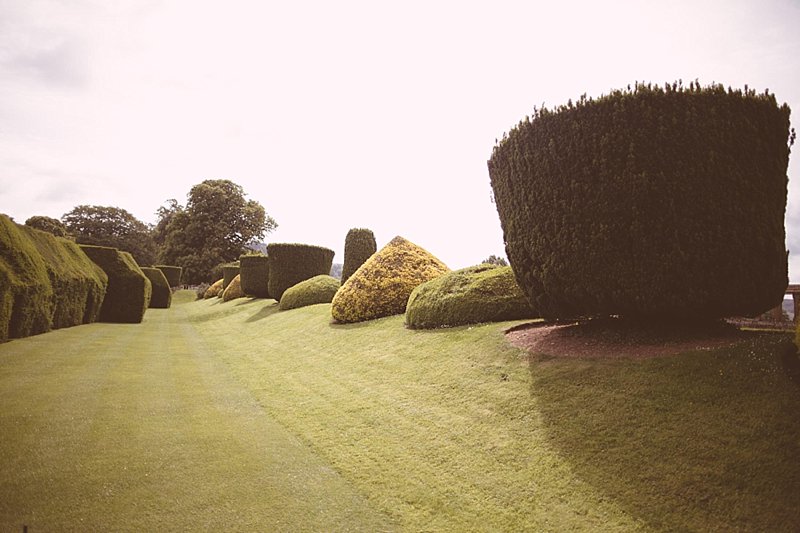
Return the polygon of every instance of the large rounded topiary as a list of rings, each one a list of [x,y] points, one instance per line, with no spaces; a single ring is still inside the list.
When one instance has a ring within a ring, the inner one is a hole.
[[[223,290],[223,285],[224,279],[219,279],[219,280],[210,285],[206,291],[204,295],[204,299],[207,299],[220,296]]]
[[[269,260],[267,256],[261,255],[244,255],[239,258],[240,264],[240,273],[242,288],[245,294],[260,298],[269,298],[268,288],[269,276]]]
[[[344,261],[342,269],[341,283],[345,283],[350,276],[370,257],[377,251],[377,244],[373,233],[371,230],[363,228],[354,228],[349,230],[345,240],[344,255]]]
[[[224,302],[230,301],[234,299],[245,297],[245,294],[242,289],[241,283],[241,279],[240,275],[236,275],[231,281],[225,289],[222,294],[222,298]]]
[[[178,266],[166,265],[154,265],[154,268],[160,269],[164,274],[170,287],[179,287],[181,284],[182,271],[182,267]]]
[[[368,259],[342,286],[333,299],[331,309],[333,318],[336,322],[347,323],[364,321],[386,316],[404,313],[411,292],[419,285],[435,278],[449,271],[446,265],[424,249],[403,238],[398,236]]]
[[[141,270],[150,281],[152,286],[152,291],[149,308],[170,308],[172,299],[172,292],[168,281],[164,273],[160,268],[150,267],[141,267]]]
[[[316,304],[325,303],[330,303],[340,287],[340,281],[333,277],[328,275],[319,275],[299,283],[291,287],[285,291],[280,300],[279,305],[280,310],[289,310]]]
[[[511,267],[483,264],[447,273],[419,286],[410,295],[406,311],[406,324],[412,328],[432,328],[530,318],[537,316],[516,281]]]
[[[88,257],[105,271],[108,277],[108,284],[106,294],[101,308],[99,320],[104,322],[137,323],[142,321],[151,297],[152,286],[150,281],[143,273],[130,253],[120,251],[114,248],[90,245],[79,245]]]
[[[773,95],[726,90],[720,86],[680,88],[677,84],[664,89],[638,85],[636,89],[561,107],[554,112],[542,110],[519,124],[494,149],[488,167],[505,239],[507,255],[520,285],[535,309],[548,318],[609,315],[657,318],[710,318],[758,314],[779,304],[788,281],[784,225],[789,147],[789,108],[777,105]]]
[[[268,291],[271,298],[280,300],[284,291],[300,282],[318,275],[329,274],[334,256],[334,251],[323,247],[301,244],[272,243],[267,245],[267,254],[269,258],[269,270]]]

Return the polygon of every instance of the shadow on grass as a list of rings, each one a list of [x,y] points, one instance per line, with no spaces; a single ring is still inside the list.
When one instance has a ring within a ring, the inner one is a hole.
[[[247,323],[255,322],[266,318],[280,311],[278,302],[273,300],[273,303],[267,304],[246,320]],[[253,300],[256,301],[263,301],[261,300]]]
[[[800,491],[800,424],[796,423],[800,406],[800,392],[790,376],[800,366],[789,336],[760,334],[733,347],[650,359],[566,359],[532,356],[529,364],[532,380],[531,391],[541,409],[548,438],[563,457],[567,459],[576,475],[649,527],[659,530],[721,530],[800,531],[800,508],[796,504]]]

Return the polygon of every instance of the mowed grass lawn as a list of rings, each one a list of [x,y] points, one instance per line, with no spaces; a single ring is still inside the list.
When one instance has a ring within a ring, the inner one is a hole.
[[[732,348],[647,359],[560,359],[529,355],[506,344],[502,331],[516,322],[430,331],[405,330],[401,315],[355,325],[332,325],[327,303],[280,313],[274,300],[189,301],[184,293],[171,310],[149,310],[142,325],[94,324],[0,344],[0,530],[52,530],[411,531],[530,531],[597,530],[792,531],[800,530],[800,392],[797,357],[790,349],[790,335],[755,335]]]

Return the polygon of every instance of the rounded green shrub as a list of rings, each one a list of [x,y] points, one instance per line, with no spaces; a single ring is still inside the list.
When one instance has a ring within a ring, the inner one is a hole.
[[[415,288],[409,298],[406,311],[406,323],[409,328],[428,329],[478,323],[533,318],[537,316],[516,281],[511,267],[488,264],[483,264],[447,273]]]
[[[331,306],[332,317],[335,322],[344,323],[359,322],[404,313],[410,295],[416,287],[449,271],[448,267],[429,252],[404,238],[398,236],[369,258],[341,287],[334,297]]]
[[[267,245],[267,255],[269,259],[269,269],[268,292],[271,298],[280,300],[284,291],[300,282],[321,274],[329,274],[335,252],[325,247],[302,244],[272,243]]]
[[[160,268],[152,267],[141,267],[142,272],[150,280],[152,288],[152,293],[149,305],[149,308],[170,308],[172,299],[172,291],[168,281],[164,273]]]
[[[330,303],[341,285],[338,279],[328,275],[319,275],[299,283],[291,287],[285,291],[280,300],[279,305],[279,310],[289,310],[316,304],[325,303]]]
[[[242,255],[239,260],[240,262],[240,271],[242,290],[248,295],[260,298],[269,298],[268,286],[269,280],[269,260],[267,256],[261,255]]]
[[[100,312],[99,320],[104,322],[127,323],[141,323],[149,304],[152,292],[152,286],[150,281],[144,274],[130,253],[120,251],[114,248],[90,245],[79,245],[88,257],[104,270],[108,277],[108,285],[105,297]]]
[[[345,240],[344,255],[344,261],[342,269],[341,283],[345,283],[348,278],[370,257],[377,251],[377,246],[375,236],[371,230],[363,228],[354,228],[349,230]]]
[[[240,267],[238,261],[233,263],[227,264],[222,267],[223,277],[223,290],[226,289],[231,282],[235,277],[239,275]]]
[[[488,167],[509,259],[518,281],[533,306],[546,318],[619,315],[653,319],[684,319],[758,315],[780,303],[788,281],[784,223],[787,189],[787,167],[790,148],[789,107],[777,105],[773,94],[725,90],[721,85],[703,88],[693,83],[689,89],[670,84],[664,88],[639,85],[632,91],[616,91],[597,100],[584,99],[553,111],[538,110],[533,117],[520,122],[494,149]]]
[[[224,290],[222,294],[222,299],[226,302],[234,299],[241,298],[246,296],[242,289],[241,284],[241,279],[240,275],[236,275],[233,279]]]
[[[166,278],[168,283],[171,288],[181,287],[182,267],[178,266],[166,265],[154,265],[154,268],[157,268],[163,272]]]

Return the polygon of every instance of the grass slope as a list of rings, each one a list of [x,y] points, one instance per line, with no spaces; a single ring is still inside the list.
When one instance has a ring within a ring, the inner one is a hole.
[[[800,428],[795,420],[800,404],[795,355],[787,351],[787,335],[757,336],[735,348],[654,359],[552,359],[527,356],[505,342],[501,329],[515,322],[426,331],[404,329],[402,315],[349,325],[331,325],[329,303],[279,313],[275,300],[243,299],[225,303],[212,298],[149,313],[141,326],[93,324],[0,345],[0,427],[12,429],[0,443],[0,531],[31,523],[42,529],[161,529],[381,530],[395,523],[404,531],[721,530],[795,531],[799,528]],[[349,502],[354,515],[345,525],[340,497]]]

